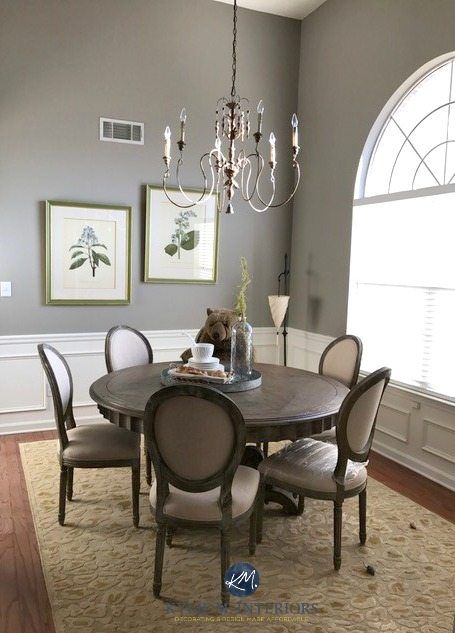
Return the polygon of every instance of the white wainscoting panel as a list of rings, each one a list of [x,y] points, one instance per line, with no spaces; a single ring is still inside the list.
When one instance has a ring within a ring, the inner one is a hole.
[[[42,342],[55,346],[66,358],[73,374],[74,388],[73,404],[76,418],[80,422],[90,422],[100,418],[96,407],[89,397],[89,388],[91,383],[106,372],[104,356],[105,332],[99,333],[85,333],[7,336],[0,337],[0,434],[52,429],[54,425],[53,409],[51,396],[37,352],[37,345]],[[188,340],[181,330],[144,331],[152,346],[156,363],[177,360],[182,352],[188,347]],[[259,362],[276,362],[277,353],[275,328],[254,328],[255,359]],[[197,330],[188,330],[193,335],[197,335]]]
[[[401,388],[391,384],[386,391],[378,417],[373,449],[377,452],[455,491],[455,407],[452,403]],[[320,355],[333,338],[290,328],[288,339],[288,365],[317,372]]]

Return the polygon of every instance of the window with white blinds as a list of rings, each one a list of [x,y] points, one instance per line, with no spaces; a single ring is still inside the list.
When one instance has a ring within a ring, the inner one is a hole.
[[[367,371],[386,365],[392,367],[392,379],[397,383],[455,400],[455,101],[454,61],[450,59],[428,73],[408,90],[386,119],[367,162],[367,168],[359,171],[360,183],[355,187],[361,194],[354,200],[348,317],[348,331],[361,337],[364,344],[362,368]]]

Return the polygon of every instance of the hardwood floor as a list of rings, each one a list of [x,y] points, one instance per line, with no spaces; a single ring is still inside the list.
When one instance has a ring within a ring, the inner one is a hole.
[[[57,437],[53,431],[0,436],[0,633],[55,633],[50,606],[44,581],[23,472],[20,461],[19,443],[50,439]],[[373,452],[370,457],[369,474],[377,480],[441,516],[455,523],[455,493]]]
[[[55,432],[38,432],[26,434],[0,436],[0,624],[0,632],[5,633],[54,633],[51,609],[47,595],[33,524],[24,477],[20,461],[19,443],[29,441],[55,438]]]

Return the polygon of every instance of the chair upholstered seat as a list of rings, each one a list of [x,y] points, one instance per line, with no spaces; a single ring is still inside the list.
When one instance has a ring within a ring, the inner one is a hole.
[[[294,442],[261,462],[259,466],[259,470],[266,480],[270,478],[289,486],[317,492],[330,493],[336,493],[337,488],[333,476],[334,471],[338,458],[338,451],[337,446],[309,438]],[[345,490],[349,491],[360,486],[366,482],[367,472],[364,463],[356,463],[348,460],[345,479]]]
[[[331,427],[331,428],[324,431],[320,433],[311,435],[311,439],[312,439],[324,442],[328,442],[336,445],[337,441],[336,436],[336,426]]]
[[[205,492],[187,492],[169,485],[169,494],[164,504],[163,512],[167,516],[191,521],[214,522],[221,522],[222,516],[219,504],[220,486]],[[239,466],[234,476],[231,490],[232,496],[232,517],[236,518],[248,511],[254,505],[258,489],[260,476],[258,470],[245,466]],[[150,491],[150,502],[153,512],[156,507],[156,480]]]
[[[65,462],[72,461],[82,462],[87,461],[91,462],[116,461],[139,459],[140,453],[140,434],[132,432],[126,429],[119,428],[110,423],[96,423],[76,427],[67,431],[68,443],[62,453]]]

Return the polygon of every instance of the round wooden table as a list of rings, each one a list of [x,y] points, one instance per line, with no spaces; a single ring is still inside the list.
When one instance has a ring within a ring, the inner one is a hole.
[[[348,391],[347,387],[333,379],[303,370],[269,364],[256,364],[255,368],[262,373],[262,385],[254,390],[225,394],[236,403],[243,415],[246,425],[248,442],[264,442],[288,439],[292,440],[309,435],[313,430],[313,423],[335,415]],[[105,375],[90,386],[90,396],[97,404],[103,416],[117,424],[141,432],[146,403],[151,395],[162,388],[160,377],[162,370],[168,367],[170,363],[158,363],[128,368]]]
[[[321,421],[336,414],[349,389],[336,380],[307,371],[269,364],[256,364],[255,368],[262,373],[262,385],[254,390],[225,394],[236,403],[243,415],[247,431],[247,442],[258,443],[285,440],[293,440],[310,435],[319,430]],[[160,378],[162,370],[168,367],[170,363],[158,363],[128,368],[105,375],[90,386],[90,396],[97,404],[102,415],[116,425],[138,432],[143,432],[143,420],[146,404],[150,396],[163,387]],[[276,490],[268,495],[269,500],[280,503],[287,512],[293,514],[297,512],[295,502],[288,496]],[[243,463],[256,466],[263,454],[255,447],[247,447],[246,457]],[[147,478],[150,484],[151,473],[149,468]]]

